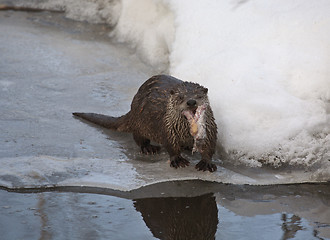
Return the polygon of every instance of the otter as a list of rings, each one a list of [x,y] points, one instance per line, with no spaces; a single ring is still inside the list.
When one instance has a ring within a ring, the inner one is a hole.
[[[81,113],[75,112],[73,115],[81,118],[106,128],[123,132],[131,132],[136,143],[141,149],[142,153],[149,154],[154,154],[160,151],[160,146],[151,145],[151,141],[155,142],[165,147],[170,157],[170,166],[175,168],[188,166],[190,162],[181,156],[181,152],[185,149],[189,148],[194,152],[199,152],[202,158],[200,162],[194,167],[198,170],[214,172],[218,168],[212,162],[212,157],[215,152],[217,137],[217,128],[207,95],[208,89],[196,83],[183,81],[168,75],[157,75],[152,77],[142,84],[135,95],[131,104],[131,110],[123,116],[118,117],[114,117],[93,113]]]

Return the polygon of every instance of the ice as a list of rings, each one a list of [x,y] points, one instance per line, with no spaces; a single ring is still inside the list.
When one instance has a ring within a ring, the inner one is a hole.
[[[115,158],[108,159],[90,158],[71,158],[67,159],[53,156],[31,156],[29,157],[1,158],[2,167],[0,171],[0,185],[14,189],[19,188],[36,188],[68,186],[81,187],[94,187],[124,191],[129,191],[144,186],[163,182],[179,180],[202,180],[222,183],[258,185],[311,182],[315,182],[315,179],[327,181],[329,176],[327,173],[322,180],[321,174],[325,174],[325,172],[320,170],[313,172],[297,171],[293,172],[270,172],[258,173],[252,176],[249,176],[223,168],[218,169],[216,173],[202,172],[197,172],[192,165],[183,169],[174,169],[169,167],[168,161],[148,162],[126,159],[119,160]],[[114,153],[111,157],[117,157]],[[196,159],[192,163],[197,164]],[[109,150],[110,155],[112,150]]]

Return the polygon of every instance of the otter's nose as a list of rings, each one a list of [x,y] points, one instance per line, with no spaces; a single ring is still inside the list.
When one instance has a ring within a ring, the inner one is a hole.
[[[187,101],[187,105],[191,107],[195,106],[197,102],[196,101],[196,100],[191,99]]]

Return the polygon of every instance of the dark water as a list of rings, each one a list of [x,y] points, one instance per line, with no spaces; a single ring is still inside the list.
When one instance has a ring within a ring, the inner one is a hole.
[[[55,188],[22,190],[15,192],[0,191],[0,227],[2,235],[1,239],[307,239],[330,239],[330,192],[328,184],[311,185],[311,184],[279,186],[241,186],[227,185],[197,181],[179,181],[157,184],[129,192],[124,192],[95,188]]]

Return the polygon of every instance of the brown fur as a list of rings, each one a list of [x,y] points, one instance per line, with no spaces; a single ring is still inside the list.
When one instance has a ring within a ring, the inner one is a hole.
[[[107,128],[119,131],[128,132],[132,132],[135,142],[140,146],[143,153],[154,153],[158,152],[160,148],[150,144],[150,140],[158,143],[164,146],[169,153],[172,167],[185,167],[190,163],[181,156],[181,151],[186,147],[192,148],[194,140],[190,133],[190,125],[182,112],[187,109],[192,111],[201,105],[207,103],[207,108],[205,112],[205,116],[206,138],[204,139],[200,148],[202,159],[195,167],[199,170],[208,170],[212,172],[216,170],[216,165],[210,162],[215,151],[217,135],[217,127],[214,120],[213,113],[209,104],[207,94],[207,89],[195,83],[185,82],[170,76],[164,75],[157,75],[146,81],[139,89],[132,102],[130,111],[126,114],[120,117],[111,117],[99,114],[89,113],[74,113],[72,114]],[[195,104],[188,105],[189,100]]]

